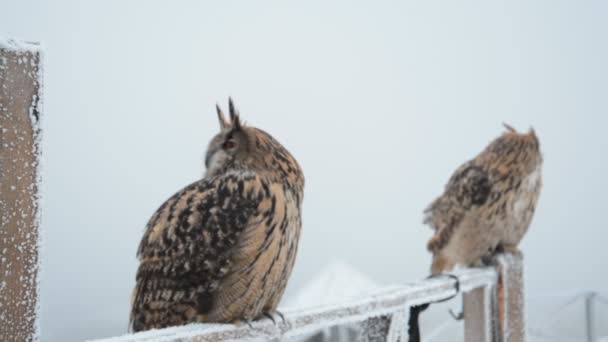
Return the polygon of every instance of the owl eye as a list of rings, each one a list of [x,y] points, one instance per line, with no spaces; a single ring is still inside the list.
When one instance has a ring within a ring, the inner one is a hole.
[[[235,148],[237,143],[232,140],[227,140],[222,144],[222,148],[226,150],[230,150]]]

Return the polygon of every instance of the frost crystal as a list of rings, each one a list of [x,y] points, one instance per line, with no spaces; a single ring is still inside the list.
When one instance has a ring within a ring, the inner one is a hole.
[[[39,46],[35,44],[0,38],[0,285],[0,340],[39,340],[38,306],[39,282],[40,211],[38,190],[40,186],[39,154],[41,137],[39,120],[42,109],[42,84],[41,51]]]

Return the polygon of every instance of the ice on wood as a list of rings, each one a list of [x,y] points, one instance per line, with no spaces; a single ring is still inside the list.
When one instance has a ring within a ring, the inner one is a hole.
[[[39,332],[38,318],[39,270],[40,225],[39,196],[40,172],[39,168],[40,140],[40,114],[42,110],[42,81],[41,52],[38,45],[21,41],[0,38],[0,285],[0,340],[17,340],[21,341],[38,340]]]
[[[500,276],[498,287],[498,300],[497,298],[498,310],[499,333],[501,336],[501,340],[505,342],[526,341],[523,281],[523,256],[520,252],[516,254],[502,254],[497,257],[498,269]]]
[[[35,42],[29,42],[21,40],[9,38],[0,37],[0,49],[22,54],[26,53],[35,54],[41,54],[41,49],[39,43]],[[31,65],[34,66],[35,62]]]

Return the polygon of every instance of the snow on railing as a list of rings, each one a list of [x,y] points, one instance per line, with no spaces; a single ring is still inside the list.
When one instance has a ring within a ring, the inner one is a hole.
[[[248,340],[262,340],[275,341],[307,336],[325,328],[339,326],[359,326],[358,341],[409,341],[407,336],[409,310],[411,306],[448,299],[456,295],[456,279],[441,276],[416,283],[397,287],[390,287],[350,302],[315,308],[283,312],[285,320],[276,319],[276,323],[268,319],[252,322],[250,326],[246,324],[237,325],[227,324],[196,324],[144,332],[95,341],[100,342],[221,341]],[[451,273],[458,278],[459,287],[464,296],[465,340],[479,342],[493,341],[516,342],[525,341],[523,318],[523,293],[521,277],[522,259],[520,255],[500,255],[495,268],[472,269],[461,269]]]

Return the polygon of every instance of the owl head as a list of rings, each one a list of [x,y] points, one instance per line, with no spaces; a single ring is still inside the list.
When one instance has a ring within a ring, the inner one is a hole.
[[[541,165],[543,160],[539,140],[533,128],[530,128],[528,132],[519,132],[511,126],[507,124],[502,124],[507,128],[505,132],[491,143],[487,148],[485,153],[490,159],[494,159],[495,165],[502,165],[503,168],[516,168],[524,173],[528,173],[533,171]]]
[[[299,165],[289,152],[275,139],[267,133],[257,128],[246,125],[242,122],[232,100],[229,98],[229,118],[226,117],[220,107],[216,106],[220,129],[220,132],[213,137],[209,144],[205,158],[206,172],[205,177],[213,177],[233,170],[240,171],[252,171],[265,176],[277,178],[276,180],[298,181],[302,177]]]

